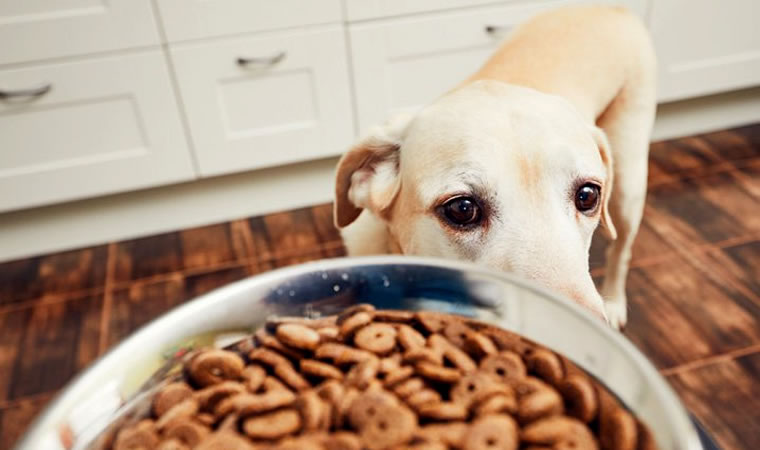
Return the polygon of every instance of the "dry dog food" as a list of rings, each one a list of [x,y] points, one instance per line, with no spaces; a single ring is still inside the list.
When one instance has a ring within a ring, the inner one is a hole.
[[[183,380],[164,386],[152,400],[152,416],[120,429],[107,445],[115,450],[138,449],[149,450],[358,449],[569,450],[599,449],[622,450],[655,449],[651,433],[597,383],[562,356],[491,325],[433,312],[376,311],[369,305],[357,305],[335,317],[313,320],[286,318],[271,320],[249,340],[227,349],[200,350],[189,357],[184,367]]]

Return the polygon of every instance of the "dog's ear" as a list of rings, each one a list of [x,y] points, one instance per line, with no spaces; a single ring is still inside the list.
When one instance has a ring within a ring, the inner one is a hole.
[[[336,173],[334,214],[335,226],[342,228],[352,223],[366,207],[381,218],[388,212],[400,189],[399,165],[400,161],[399,152],[404,133],[412,117],[410,114],[402,114],[395,117],[383,126],[374,129],[339,160]]]
[[[612,240],[615,240],[617,236],[616,229],[611,219],[609,212],[609,202],[611,194],[613,188],[614,174],[612,157],[608,140],[605,133],[598,127],[592,125],[592,133],[600,153],[601,158],[605,166],[607,174],[607,179],[606,184],[603,188],[602,193],[602,199],[601,222],[606,232],[607,237]]]

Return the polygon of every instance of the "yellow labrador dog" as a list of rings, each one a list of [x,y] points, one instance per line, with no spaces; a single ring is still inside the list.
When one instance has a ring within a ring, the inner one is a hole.
[[[572,6],[541,14],[516,29],[487,63],[466,81],[416,114],[400,116],[375,129],[342,157],[337,168],[335,218],[351,255],[397,253],[465,259],[530,278],[574,300],[618,328],[626,323],[625,283],[633,242],[641,221],[646,193],[648,147],[655,114],[655,57],[650,38],[640,20],[622,8],[602,6]],[[588,253],[593,233],[600,222],[612,241],[607,251],[606,275],[600,296],[589,273]]]

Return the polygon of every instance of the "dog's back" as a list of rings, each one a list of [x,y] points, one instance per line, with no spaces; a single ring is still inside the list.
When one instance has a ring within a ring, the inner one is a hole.
[[[646,29],[637,17],[624,8],[609,6],[568,6],[541,14],[516,28],[490,60],[464,84],[485,78],[530,87],[548,93],[559,95],[569,100],[588,118],[594,122],[618,95],[635,86],[635,97],[644,96],[647,102],[654,102],[655,74],[655,60],[653,47]]]

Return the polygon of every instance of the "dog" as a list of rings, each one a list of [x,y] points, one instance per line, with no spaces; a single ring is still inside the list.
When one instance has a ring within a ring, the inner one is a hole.
[[[400,114],[372,130],[341,158],[336,169],[334,216],[350,255],[385,254],[411,254],[468,260],[530,278],[576,302],[614,327],[622,328],[627,317],[625,285],[633,243],[641,221],[646,196],[648,148],[655,115],[656,58],[649,33],[637,17],[623,8],[608,6],[568,6],[539,14],[516,28],[488,61],[476,73],[417,113]],[[600,223],[609,238],[604,281],[599,293],[589,272],[588,254],[593,234]]]

